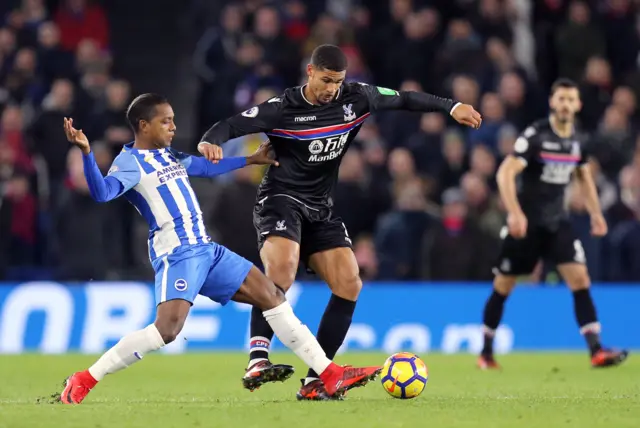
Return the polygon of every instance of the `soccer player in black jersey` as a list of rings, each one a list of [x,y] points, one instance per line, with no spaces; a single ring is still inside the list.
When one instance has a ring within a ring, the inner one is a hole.
[[[213,161],[222,158],[220,145],[229,139],[262,131],[268,135],[280,166],[270,168],[261,183],[254,212],[254,224],[257,230],[261,257],[268,277],[286,292],[294,281],[300,260],[330,286],[332,295],[322,318],[316,337],[330,359],[334,356],[343,342],[349,328],[362,285],[356,260],[351,247],[352,242],[342,221],[334,215],[331,198],[342,157],[369,115],[379,110],[392,109],[414,111],[445,111],[459,123],[475,128],[480,127],[481,117],[471,106],[425,93],[405,92],[359,83],[344,83],[348,61],[340,48],[332,45],[321,45],[315,49],[307,69],[308,81],[305,85],[287,89],[283,94],[230,118],[217,123],[204,134],[198,147],[199,151]],[[254,308],[251,319],[250,363],[243,379],[244,388],[252,390],[267,382],[287,379],[294,372],[291,366],[271,364],[268,353],[273,332],[258,310]],[[324,400],[329,399],[317,374],[310,370],[297,395],[298,399]]]
[[[516,141],[513,154],[506,157],[498,170],[497,178],[500,194],[508,212],[507,226],[502,231],[502,248],[497,267],[493,292],[486,303],[484,314],[484,346],[477,364],[482,369],[498,367],[493,355],[493,337],[502,317],[504,304],[516,284],[517,276],[530,274],[539,260],[543,259],[555,263],[558,271],[573,293],[576,320],[590,350],[592,367],[602,367],[620,364],[627,357],[627,351],[616,351],[603,348],[599,339],[600,327],[590,292],[590,280],[585,261],[585,254],[581,243],[574,234],[564,207],[564,192],[574,176],[578,180],[584,192],[587,208],[591,217],[591,234],[599,238],[607,233],[607,225],[601,211],[597,191],[589,168],[585,143],[587,136],[577,131],[574,126],[575,115],[581,108],[580,94],[576,84],[569,80],[561,79],[553,84],[549,102],[551,113],[547,119],[539,120],[526,129]],[[521,181],[517,187],[516,178]]]

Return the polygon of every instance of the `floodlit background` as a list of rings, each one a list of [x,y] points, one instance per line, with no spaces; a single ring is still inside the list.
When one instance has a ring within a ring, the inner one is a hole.
[[[335,198],[337,211],[348,227],[367,288],[363,291],[349,348],[392,350],[406,345],[416,350],[439,349],[449,352],[477,348],[482,305],[487,295],[505,214],[496,192],[495,169],[527,124],[547,114],[548,88],[559,75],[579,81],[585,106],[579,123],[594,136],[589,144],[602,203],[611,229],[607,239],[592,240],[581,195],[571,190],[567,199],[578,235],[583,239],[605,332],[618,343],[640,346],[640,338],[623,334],[626,314],[616,309],[635,302],[640,273],[640,145],[637,98],[639,93],[637,1],[415,0],[367,1],[345,0],[220,1],[86,0],[3,0],[0,11],[0,280],[0,351],[17,352],[28,349],[59,353],[71,348],[95,352],[153,318],[152,273],[147,256],[147,225],[125,200],[97,205],[89,196],[78,150],[70,150],[62,129],[62,117],[69,116],[89,135],[99,165],[105,173],[123,144],[133,139],[123,113],[136,94],[151,91],[167,95],[177,113],[177,149],[191,152],[208,126],[305,81],[304,68],[314,47],[322,43],[340,44],[350,59],[348,79],[392,88],[432,92],[474,105],[485,117],[481,130],[461,128],[441,113],[384,112],[367,121],[343,161]],[[498,342],[500,350],[583,348],[572,318],[570,297],[563,288],[547,288],[559,281],[551,266],[540,266],[527,282],[537,289],[518,292],[510,304]],[[250,167],[213,180],[193,179],[212,238],[260,265],[251,217],[256,188],[264,170]],[[194,311],[191,339],[175,349],[243,348],[246,334],[247,307],[233,305],[227,310],[202,301],[201,315]],[[301,270],[298,291],[291,294],[301,315],[314,327],[328,292]],[[254,134],[224,145],[226,157],[251,153],[266,136]],[[559,309],[546,318],[530,309],[530,298]],[[549,335],[536,335],[533,325],[550,330]]]

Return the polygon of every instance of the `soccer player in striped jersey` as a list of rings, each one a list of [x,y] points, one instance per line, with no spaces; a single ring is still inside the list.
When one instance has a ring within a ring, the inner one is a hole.
[[[103,177],[97,166],[87,138],[82,131],[73,128],[73,119],[64,119],[64,129],[69,141],[83,151],[84,171],[92,197],[99,202],[107,202],[123,195],[149,223],[149,256],[155,272],[155,294],[157,309],[155,322],[141,330],[128,334],[86,370],[75,373],[67,379],[61,398],[64,404],[79,404],[104,376],[121,370],[140,360],[148,353],[159,349],[174,340],[181,330],[195,298],[199,293],[223,305],[231,300],[250,304],[260,309],[265,319],[282,342],[311,367],[318,371],[334,396],[342,396],[348,389],[365,384],[379,373],[380,367],[355,368],[338,366],[329,359],[308,328],[299,321],[280,289],[250,262],[226,248],[211,241],[205,230],[201,209],[187,177],[211,177],[252,164],[277,164],[269,155],[269,146],[264,144],[253,156],[223,159],[212,163],[205,158],[192,156],[173,150],[170,145],[176,129],[173,110],[165,98],[155,94],[142,94],[128,107],[127,118],[135,133],[135,141],[127,145],[114,161],[107,177]]]

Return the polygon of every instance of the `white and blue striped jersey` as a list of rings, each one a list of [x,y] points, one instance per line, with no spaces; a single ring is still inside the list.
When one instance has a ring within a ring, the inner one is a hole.
[[[170,148],[153,150],[137,150],[131,143],[126,145],[114,161],[108,175],[117,179],[123,186],[118,196],[123,195],[145,219],[149,226],[148,247],[151,261],[170,253],[179,246],[202,244],[211,242],[204,225],[202,211],[188,178],[187,170],[194,157],[176,151]]]

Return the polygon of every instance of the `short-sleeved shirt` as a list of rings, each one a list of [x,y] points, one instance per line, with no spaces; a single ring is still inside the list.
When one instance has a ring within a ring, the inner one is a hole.
[[[513,154],[526,165],[518,180],[518,200],[530,224],[553,228],[557,227],[558,223],[568,215],[564,206],[564,196],[566,188],[571,181],[575,169],[588,161],[586,148],[587,140],[587,135],[576,131],[569,137],[565,138],[558,136],[552,128],[549,119],[543,119],[534,123],[526,129],[515,142]]]

